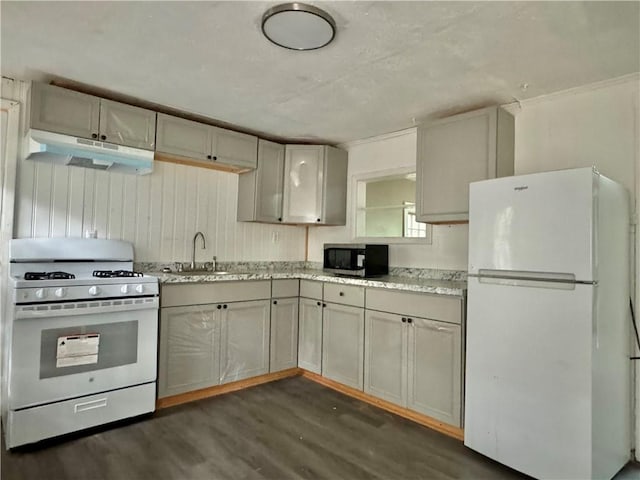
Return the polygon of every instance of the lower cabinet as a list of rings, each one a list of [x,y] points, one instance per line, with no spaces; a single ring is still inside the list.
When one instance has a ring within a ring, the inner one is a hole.
[[[406,407],[407,391],[407,337],[406,318],[393,314],[367,310],[365,317],[365,336],[364,391],[369,394]]]
[[[404,317],[399,315],[368,310],[366,314],[364,392],[427,415],[452,425],[461,426],[461,329],[460,325],[414,317]]]
[[[322,370],[323,310],[321,301],[307,298],[300,298],[299,305],[299,328],[298,351],[298,366],[315,373],[320,374]]]
[[[269,372],[275,372],[296,367],[298,363],[298,297],[293,298],[280,298],[272,300],[271,311],[270,364]]]
[[[408,372],[407,407],[455,426],[461,426],[461,386],[462,382],[461,359],[461,326],[420,318],[411,318],[412,323],[408,325]]]
[[[199,305],[162,308],[160,316],[160,354],[158,374],[158,394],[159,398],[178,394],[219,384],[220,378],[219,352],[220,342],[220,316],[215,305]]]
[[[223,304],[221,319],[220,375],[220,383],[226,383],[264,374],[269,372],[269,358],[270,306],[268,300],[252,301]]]
[[[360,390],[363,390],[364,333],[364,308],[330,303],[326,303],[323,312],[322,375],[336,381]]]

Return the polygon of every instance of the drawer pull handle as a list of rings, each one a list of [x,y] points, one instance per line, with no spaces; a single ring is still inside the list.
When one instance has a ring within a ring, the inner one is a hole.
[[[107,407],[107,398],[103,398],[101,399],[95,400],[87,402],[79,403],[74,405],[74,413],[78,413],[98,408]]]
[[[339,292],[339,296],[343,297],[344,296],[344,292],[340,291],[342,292]]]

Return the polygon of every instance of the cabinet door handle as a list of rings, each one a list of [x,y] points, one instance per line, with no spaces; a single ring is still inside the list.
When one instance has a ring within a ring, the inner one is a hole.
[[[221,305],[217,305],[217,309],[221,309],[223,307]]]
[[[227,309],[227,305],[225,303],[223,306],[223,309]]]
[[[278,302],[276,301],[278,300],[274,300],[273,303],[275,305],[277,305]]]
[[[324,308],[327,306],[324,302],[322,305],[323,309]]]
[[[213,160],[216,161],[217,160],[217,156],[213,156]]]
[[[212,156],[211,155],[207,155],[207,159],[211,160],[212,158]]]
[[[317,218],[317,222],[320,222],[322,220],[319,218]]]
[[[278,219],[279,222],[282,222],[282,218],[280,216]]]
[[[98,408],[102,408],[107,406],[107,398],[104,398],[91,401],[79,403],[74,405],[74,413],[77,413]]]
[[[401,319],[402,323],[406,323],[407,322],[407,318],[403,317]]]
[[[106,135],[101,135],[101,140],[105,140],[107,139]]]
[[[413,321],[411,318],[407,318],[407,322],[410,323],[414,322]]]
[[[92,138],[96,139],[98,138],[98,134],[94,133],[92,134]]]
[[[317,306],[321,306],[321,302],[318,301],[317,304]]]
[[[340,291],[342,292],[339,292],[339,296],[343,297],[344,296],[344,292]]]

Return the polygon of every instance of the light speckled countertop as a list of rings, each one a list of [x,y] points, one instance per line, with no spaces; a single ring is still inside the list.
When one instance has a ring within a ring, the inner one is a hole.
[[[303,279],[342,284],[362,286],[373,288],[381,288],[426,293],[460,296],[466,295],[467,281],[393,276],[388,276],[366,279],[336,276],[319,270],[303,270],[288,270],[284,271],[272,270],[266,270],[250,272],[230,272],[226,274],[202,273],[191,275],[187,273],[167,273],[151,271],[147,273],[158,277],[161,284],[189,283],[204,283],[226,281],[288,279]]]

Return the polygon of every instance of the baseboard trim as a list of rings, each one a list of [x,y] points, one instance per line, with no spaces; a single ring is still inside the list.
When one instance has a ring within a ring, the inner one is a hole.
[[[221,385],[201,389],[167,397],[161,398],[156,401],[156,409],[160,409],[216,396],[240,390],[289,377],[298,376],[302,374],[302,370],[297,367],[281,371],[262,375]]]
[[[356,389],[344,385],[312,372],[300,368],[303,377],[344,394],[375,406],[432,429],[461,441],[464,441],[464,429],[444,423],[431,417],[397,405],[373,396]]]

